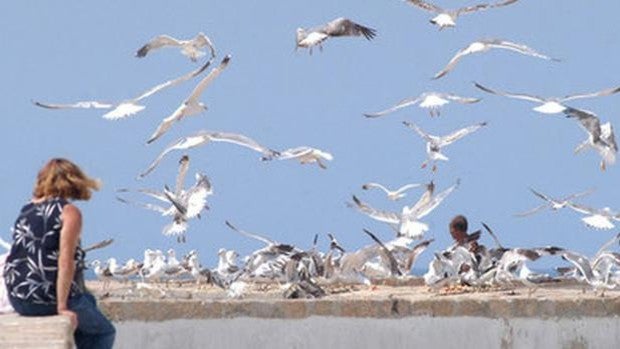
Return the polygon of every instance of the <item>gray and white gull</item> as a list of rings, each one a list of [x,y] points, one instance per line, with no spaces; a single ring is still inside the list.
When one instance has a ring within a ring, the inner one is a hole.
[[[440,115],[440,108],[451,101],[457,102],[463,104],[469,104],[478,102],[482,99],[477,98],[463,97],[451,93],[429,92],[425,92],[418,96],[406,98],[396,104],[388,109],[374,113],[365,113],[364,115],[369,118],[373,118],[382,116],[403,108],[419,103],[419,107],[429,109],[431,117]]]
[[[318,46],[321,51],[323,49],[322,45],[324,41],[331,37],[362,36],[369,40],[375,37],[376,33],[376,30],[356,23],[346,18],[340,17],[324,25],[309,29],[297,28],[296,33],[296,49],[300,47],[309,49],[310,55],[314,46]]]

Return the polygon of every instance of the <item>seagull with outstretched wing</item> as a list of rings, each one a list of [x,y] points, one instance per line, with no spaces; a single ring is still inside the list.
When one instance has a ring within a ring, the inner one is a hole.
[[[455,131],[445,136],[435,136],[427,133],[415,124],[403,120],[404,125],[412,129],[422,137],[427,142],[426,145],[427,158],[420,167],[425,168],[429,162],[433,162],[432,171],[436,172],[436,162],[440,160],[445,161],[449,160],[441,151],[442,148],[464,137],[469,134],[474,132],[487,125],[487,123],[483,122],[466,127]]]
[[[145,171],[138,176],[138,179],[143,178],[155,169],[167,154],[175,150],[184,150],[207,144],[211,142],[223,142],[236,144],[253,150],[263,154],[263,158],[272,158],[277,156],[278,152],[263,146],[254,140],[241,134],[225,132],[206,131],[202,130],[193,135],[184,137],[177,140],[164,149],[149,166]]]
[[[461,15],[475,12],[492,8],[505,6],[514,3],[519,0],[507,0],[492,4],[479,4],[452,10],[446,10],[428,2],[421,0],[407,0],[407,2],[424,10],[438,14],[430,20],[430,23],[439,27],[439,31],[447,27],[455,27],[457,18]]]
[[[202,79],[194,89],[188,98],[184,100],[182,104],[170,115],[161,121],[159,125],[147,142],[148,145],[153,142],[170,129],[175,122],[179,121],[185,117],[201,113],[208,107],[203,103],[198,100],[204,91],[223,70],[228,66],[231,56],[227,55],[222,61],[219,66],[213,69],[207,76]]]
[[[199,57],[205,56],[205,52],[200,49],[206,47],[210,50],[211,60],[216,56],[215,49],[210,39],[204,33],[200,32],[194,38],[186,40],[180,40],[167,35],[160,35],[153,38],[146,44],[141,47],[136,53],[136,57],[141,58],[145,57],[150,52],[157,49],[165,47],[177,47],[181,48],[181,53],[189,58],[195,63]]]
[[[577,153],[587,148],[593,148],[598,152],[602,159],[600,163],[601,170],[605,171],[607,166],[615,164],[616,156],[618,149],[613,128],[610,122],[603,124],[600,123],[600,119],[594,113],[587,111],[569,107],[564,111],[567,118],[576,118],[582,127],[588,134],[588,139],[577,146],[574,152]]]
[[[393,201],[396,201],[406,196],[406,192],[410,189],[416,188],[421,186],[421,184],[415,183],[407,184],[395,190],[390,190],[384,186],[378,183],[370,182],[362,185],[362,189],[367,190],[374,188],[380,189],[385,192],[388,198]]]
[[[500,39],[481,39],[483,40],[474,41],[466,47],[458,51],[445,67],[432,78],[434,79],[438,79],[444,76],[454,69],[460,60],[467,55],[475,53],[481,53],[489,51],[491,49],[503,49],[546,60],[559,61],[559,60],[540,53],[527,46]]]
[[[271,159],[284,160],[293,159],[297,160],[302,164],[308,164],[315,163],[322,169],[326,169],[327,167],[323,161],[324,160],[330,161],[333,160],[333,156],[331,153],[315,148],[307,146],[301,146],[299,147],[291,148],[283,151],[274,153],[268,156],[263,157],[262,160],[264,161],[273,160]]]
[[[47,103],[36,101],[32,103],[37,106],[48,109],[105,109],[110,110],[102,116],[106,120],[115,120],[125,118],[134,115],[146,108],[145,106],[138,104],[138,102],[166,88],[174,86],[191,79],[196,76],[201,74],[211,64],[208,61],[206,64],[197,69],[177,78],[165,82],[153,87],[134,98],[119,102],[83,101],[67,104],[61,104]]]
[[[419,107],[429,109],[431,117],[440,115],[440,108],[451,101],[457,102],[463,104],[469,104],[478,102],[482,99],[476,98],[462,97],[451,93],[425,92],[418,96],[404,99],[388,109],[374,113],[365,113],[365,117],[373,118],[382,116],[403,108],[419,103]]]
[[[484,86],[478,83],[474,82],[474,85],[485,92],[506,97],[534,102],[541,104],[532,109],[538,112],[545,114],[555,114],[563,112],[568,109],[564,104],[564,102],[580,99],[606,96],[620,92],[620,87],[611,88],[591,93],[588,93],[569,95],[562,97],[539,97],[539,96],[522,93],[513,93],[492,89]]]
[[[363,36],[367,39],[370,40],[376,36],[376,30],[356,23],[346,18],[340,17],[324,25],[307,30],[299,27],[296,32],[296,49],[300,47],[304,48],[308,48],[310,53],[312,53],[312,48],[318,45],[320,50],[322,50],[322,43],[326,40],[331,37],[356,36]]]
[[[616,212],[612,211],[609,207],[605,207],[601,209],[597,209],[569,202],[567,206],[575,211],[586,215],[587,216],[580,219],[585,223],[586,226],[597,229],[608,230],[613,229],[615,226],[612,221],[620,221],[620,212]]]
[[[586,191],[570,195],[560,199],[556,199],[548,196],[530,188],[530,190],[533,194],[546,202],[543,204],[525,212],[519,213],[515,215],[519,217],[523,217],[531,215],[541,211],[542,209],[548,208],[554,211],[564,208],[569,205],[570,202],[575,199],[592,193],[593,189]]]

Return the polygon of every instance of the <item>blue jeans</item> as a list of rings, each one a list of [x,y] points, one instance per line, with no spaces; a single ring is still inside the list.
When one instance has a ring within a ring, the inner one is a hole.
[[[78,326],[74,333],[74,340],[78,349],[109,349],[113,347],[116,331],[110,321],[101,313],[97,307],[95,298],[89,293],[85,293],[81,295],[68,300],[68,308],[77,314],[78,322]],[[57,315],[56,304],[38,304],[11,297],[9,295],[9,300],[17,313],[24,316],[36,316]]]

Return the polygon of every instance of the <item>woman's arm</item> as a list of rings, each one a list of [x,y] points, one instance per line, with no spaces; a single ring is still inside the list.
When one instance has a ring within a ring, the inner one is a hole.
[[[70,316],[75,325],[77,320],[75,313],[68,311],[68,307],[67,303],[72,281],[73,281],[75,272],[75,255],[82,224],[82,219],[80,210],[72,204],[68,204],[63,207],[62,216],[61,216],[63,224],[60,233],[60,244],[58,262],[58,270],[56,286],[57,309],[58,313]]]

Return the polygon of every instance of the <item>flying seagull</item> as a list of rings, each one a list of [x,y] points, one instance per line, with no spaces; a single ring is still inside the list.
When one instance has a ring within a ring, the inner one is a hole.
[[[575,211],[584,214],[588,216],[582,218],[582,221],[589,227],[597,229],[609,230],[614,228],[615,226],[612,221],[620,221],[620,212],[613,212],[609,207],[605,207],[601,209],[596,209],[584,206],[569,202],[568,206]]]
[[[196,182],[192,187],[186,189],[184,184],[187,171],[189,167],[189,157],[184,155],[179,162],[179,166],[174,193],[166,185],[163,192],[149,189],[139,189],[138,191],[144,194],[152,197],[166,204],[166,207],[154,204],[133,202],[117,196],[118,200],[125,203],[132,204],[161,213],[162,216],[173,216],[173,222],[163,228],[162,233],[167,236],[176,236],[178,242],[185,242],[185,234],[188,228],[187,220],[197,217],[200,218],[200,212],[204,209],[208,209],[206,201],[207,197],[213,193],[212,187],[208,179],[204,174],[199,173],[195,174]],[[126,189],[121,189],[116,192],[126,192]]]
[[[427,142],[426,146],[426,150],[428,158],[422,163],[421,167],[425,168],[429,162],[433,163],[432,172],[436,171],[436,162],[440,160],[447,161],[449,160],[445,155],[441,153],[441,148],[445,147],[469,134],[474,132],[487,125],[487,123],[483,122],[457,130],[445,136],[438,136],[430,135],[413,123],[403,121],[404,125],[414,130]]]
[[[363,36],[370,41],[376,34],[376,30],[363,26],[345,18],[341,17],[334,20],[322,26],[313,28],[308,30],[299,27],[296,32],[296,49],[300,47],[304,48],[308,48],[310,53],[312,53],[312,48],[318,45],[320,50],[323,50],[322,43],[330,37],[355,36]]]
[[[578,94],[561,97],[551,97],[545,98],[533,95],[518,93],[511,93],[497,90],[493,90],[475,82],[474,85],[478,88],[489,93],[507,97],[535,102],[542,104],[532,109],[538,112],[545,114],[554,114],[563,112],[568,108],[562,103],[569,101],[579,99],[606,96],[620,92],[620,87],[611,88],[592,93]]]
[[[368,190],[374,188],[380,189],[386,193],[388,198],[393,201],[396,201],[406,196],[406,191],[410,189],[416,188],[421,186],[421,184],[414,183],[405,185],[395,190],[390,190],[384,186],[378,183],[370,182],[363,185],[361,189]]]
[[[138,180],[151,173],[167,154],[175,150],[183,150],[210,143],[211,142],[220,142],[233,143],[256,151],[262,153],[264,157],[274,157],[279,153],[261,145],[257,142],[250,138],[240,134],[223,132],[206,131],[202,130],[193,135],[180,138],[165,148],[149,166],[145,171],[138,176]]]
[[[151,88],[135,98],[126,100],[120,102],[86,101],[81,101],[69,104],[55,104],[32,101],[37,106],[49,109],[106,109],[110,110],[102,116],[104,119],[113,120],[121,119],[135,114],[145,109],[145,106],[138,104],[138,102],[166,88],[174,86],[190,79],[202,73],[211,64],[208,61],[205,65],[182,76],[165,82]]]
[[[522,213],[516,214],[516,216],[523,217],[531,215],[536,213],[546,208],[556,211],[560,209],[564,208],[569,205],[570,202],[575,199],[583,196],[588,195],[594,191],[592,189],[582,192],[570,195],[560,199],[554,199],[531,188],[530,187],[530,191],[536,196],[547,202],[543,204],[532,209]]]
[[[204,91],[221,72],[228,66],[231,56],[227,55],[222,61],[219,66],[213,69],[207,76],[202,79],[194,89],[188,98],[184,100],[182,104],[169,116],[163,119],[156,130],[147,142],[148,145],[167,132],[174,122],[180,121],[182,118],[200,113],[207,109],[206,105],[199,101],[200,96]]]
[[[182,54],[188,57],[194,62],[199,58],[205,55],[205,52],[200,49],[206,47],[210,50],[211,60],[216,56],[215,49],[211,41],[204,33],[200,32],[193,39],[185,40],[179,40],[167,35],[160,35],[151,39],[148,43],[141,47],[136,53],[136,57],[141,58],[146,56],[150,51],[169,46],[180,47]]]
[[[405,236],[411,238],[421,238],[424,232],[428,231],[428,225],[419,220],[424,217],[434,210],[441,202],[459,186],[460,180],[457,183],[435,196],[434,191],[435,186],[433,182],[429,183],[425,192],[413,206],[404,206],[400,214],[388,211],[380,210],[374,208],[358,199],[356,196],[353,196],[353,204],[347,204],[351,207],[354,207],[361,212],[376,220],[387,223],[391,226],[398,226],[399,236]]]
[[[281,152],[273,153],[271,155],[263,157],[262,160],[265,161],[271,160],[275,158],[279,160],[296,159],[302,164],[316,163],[320,168],[325,169],[327,168],[323,161],[324,160],[330,161],[333,160],[333,155],[325,151],[316,148],[305,146],[301,146],[299,147],[291,148]]]
[[[514,3],[519,0],[508,0],[492,4],[479,4],[475,5],[452,10],[445,10],[433,4],[420,0],[406,0],[412,5],[418,6],[420,8],[430,12],[436,13],[436,16],[429,21],[434,25],[438,25],[440,30],[446,27],[455,27],[458,16],[486,9],[505,6]]]
[[[379,117],[403,108],[419,103],[419,107],[429,109],[431,117],[440,115],[440,108],[444,105],[452,101],[464,104],[469,104],[478,102],[482,99],[476,98],[461,97],[450,93],[426,92],[418,96],[407,98],[402,100],[392,107],[388,109],[375,113],[366,113],[365,116],[370,118]]]
[[[574,152],[577,153],[587,148],[593,148],[597,150],[602,159],[600,163],[600,168],[604,171],[608,165],[614,165],[618,149],[613,128],[610,122],[601,125],[600,120],[594,113],[587,111],[569,107],[564,114],[569,118],[577,118],[582,127],[588,134],[588,139],[577,146]]]
[[[558,61],[560,60],[542,54],[524,45],[515,43],[509,41],[498,39],[481,39],[483,40],[474,41],[466,47],[458,51],[456,54],[443,69],[434,76],[433,79],[438,79],[442,77],[452,70],[460,60],[460,59],[469,54],[485,52],[493,48],[504,49],[547,60]]]

